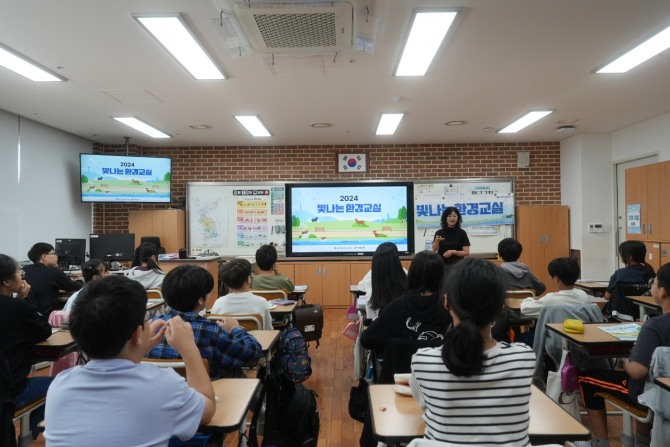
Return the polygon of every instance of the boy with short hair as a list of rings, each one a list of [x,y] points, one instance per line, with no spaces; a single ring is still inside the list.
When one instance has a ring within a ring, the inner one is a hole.
[[[31,285],[31,289],[27,299],[33,303],[42,315],[48,317],[53,310],[58,299],[59,291],[62,290],[70,292],[76,291],[82,288],[82,283],[74,281],[58,268],[58,257],[52,245],[44,242],[40,242],[33,245],[28,253],[28,257],[34,264],[24,266],[25,280]]]
[[[535,295],[538,296],[545,292],[546,288],[545,284],[533,275],[527,265],[518,261],[523,249],[522,245],[516,240],[512,238],[505,238],[498,243],[498,253],[503,262],[500,266],[505,272],[505,285],[507,290],[532,289],[535,291]]]
[[[283,289],[290,293],[294,291],[294,285],[289,278],[279,273],[277,269],[277,261],[278,257],[276,248],[271,243],[260,247],[256,252],[256,262],[259,272],[252,277],[251,289],[267,290],[278,289]]]
[[[205,309],[206,298],[215,285],[211,273],[198,265],[180,265],[168,273],[163,282],[162,291],[164,299],[171,309],[162,319],[168,320],[178,315],[191,325],[201,356],[209,361],[211,378],[230,377],[245,377],[241,368],[250,365],[262,357],[262,347],[256,339],[245,331],[234,318],[225,318],[221,321],[211,321],[199,314]],[[180,353],[164,340],[154,347],[146,356],[152,358],[171,359],[180,358]]]
[[[578,278],[581,272],[579,266],[575,260],[567,257],[554,258],[548,265],[548,272],[551,277],[555,287],[559,291],[550,293],[542,297],[533,297],[527,298],[522,301],[520,311],[522,315],[529,316],[539,316],[541,309],[545,306],[575,304],[590,304],[589,298],[585,291],[575,288],[574,285]]]
[[[212,308],[212,314],[259,314],[263,319],[263,328],[267,330],[272,329],[272,317],[269,310],[268,301],[264,298],[253,294],[249,291],[252,280],[252,270],[250,262],[245,259],[234,259],[224,264],[222,271],[222,279],[224,283],[230,290],[228,294],[217,299]]]
[[[199,425],[209,422],[216,409],[214,391],[209,377],[204,367],[190,326],[179,317],[151,322],[146,316],[147,294],[141,284],[122,276],[109,276],[88,284],[81,292],[70,316],[70,330],[78,346],[90,359],[87,364],[63,371],[54,380],[47,394],[45,437],[49,446],[92,446],[102,442],[107,445],[139,445],[166,446],[173,435],[185,441],[193,437]],[[164,337],[182,357],[186,367],[186,382],[173,370],[140,363],[146,353]]]

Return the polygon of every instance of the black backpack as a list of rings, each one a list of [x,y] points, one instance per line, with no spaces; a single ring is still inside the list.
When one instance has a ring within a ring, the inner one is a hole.
[[[264,384],[266,395],[265,425],[262,447],[316,447],[317,445],[320,423],[316,399],[317,395],[314,391],[306,388],[301,384],[293,382],[283,374],[267,376]]]

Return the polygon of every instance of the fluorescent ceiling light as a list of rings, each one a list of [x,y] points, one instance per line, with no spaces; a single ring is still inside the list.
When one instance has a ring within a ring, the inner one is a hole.
[[[551,113],[553,112],[550,110],[546,111],[533,111],[528,113],[514,122],[499,131],[498,133],[515,133],[532,124]]]
[[[163,132],[136,118],[132,117],[113,117],[113,119],[118,121],[147,135],[154,138],[171,138],[171,136]]]
[[[0,43],[0,65],[35,82],[48,82],[63,81],[66,79],[50,72],[36,63],[5,46]]]
[[[670,47],[670,26],[662,31],[602,68],[596,71],[596,73],[624,73],[649,59]]]
[[[451,11],[419,11],[414,15],[413,22],[402,53],[401,58],[394,76],[424,76],[449,29],[459,11],[449,10]]]
[[[270,132],[266,128],[261,122],[257,116],[234,116],[246,129],[252,136],[257,137],[267,137],[271,136]]]
[[[189,29],[180,14],[165,16],[146,16],[134,15],[134,18],[150,32],[194,78],[201,80],[212,79],[225,79],[223,72],[218,68]]]
[[[386,114],[382,114],[376,131],[376,135],[394,135],[404,115],[404,113],[388,113]]]

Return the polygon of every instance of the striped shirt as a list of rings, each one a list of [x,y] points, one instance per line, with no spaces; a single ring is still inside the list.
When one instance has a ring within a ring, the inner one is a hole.
[[[441,347],[420,349],[411,359],[412,376],[410,382],[413,394],[424,410],[425,438],[469,446],[503,446],[516,447],[530,445],[528,436],[530,387],[535,365],[535,354],[527,345],[499,342],[485,353],[483,373],[469,377],[456,376],[447,369],[441,358]]]

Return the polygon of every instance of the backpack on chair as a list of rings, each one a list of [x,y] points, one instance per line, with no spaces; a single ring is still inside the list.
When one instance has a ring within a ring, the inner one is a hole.
[[[297,328],[287,327],[281,333],[278,343],[278,350],[272,365],[272,370],[278,373],[282,373],[294,383],[299,383],[308,379],[312,375],[311,363],[311,359],[308,353],[308,346],[303,335]]]

